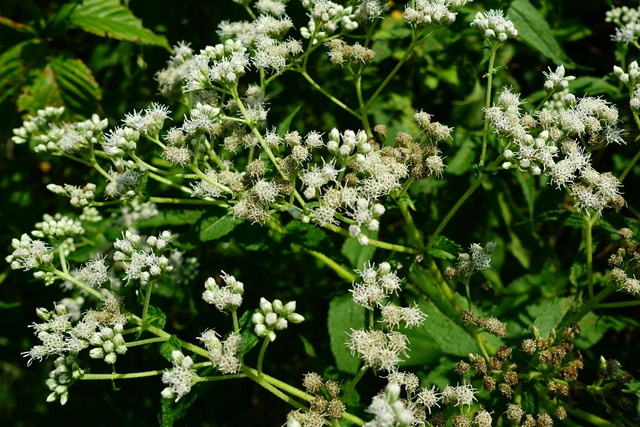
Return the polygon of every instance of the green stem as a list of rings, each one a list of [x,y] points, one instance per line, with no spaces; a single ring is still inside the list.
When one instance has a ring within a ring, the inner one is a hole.
[[[397,202],[404,219],[407,226],[407,233],[413,245],[414,245],[419,249],[423,251],[425,247],[422,237],[416,225],[408,206],[409,204],[408,200],[404,199],[399,199]]]
[[[79,281],[71,275],[62,271],[56,269],[52,272],[62,279],[67,280],[86,292],[92,295],[101,301],[104,297],[97,291],[89,287],[83,283]]]
[[[190,194],[192,193],[192,190],[187,187],[179,185],[168,179],[152,172],[147,172],[148,176],[156,181],[160,182],[172,187],[176,188],[185,193]]]
[[[397,73],[407,60],[408,60],[416,46],[422,42],[430,37],[434,33],[429,33],[423,37],[416,37],[415,35],[410,44],[405,51],[402,57],[398,62],[394,68],[387,76],[384,81],[380,84],[374,93],[369,99],[365,107],[365,111],[368,111],[371,106],[375,100],[380,94]]]
[[[153,281],[152,283],[151,281],[147,283],[147,287],[145,295],[144,303],[142,313],[142,320],[143,324],[146,323],[146,320],[148,312],[152,290]]]
[[[130,342],[125,343],[126,347],[131,347],[150,344],[158,342],[164,342],[168,341],[169,337],[158,337],[156,338],[152,338]]]
[[[258,372],[243,365],[242,370],[246,376],[268,391],[297,409],[306,410],[307,408],[303,405],[289,396],[284,393],[264,379],[265,376]]]
[[[367,104],[365,104],[363,97],[362,90],[362,86],[361,84],[362,76],[360,72],[355,78],[355,84],[356,92],[360,109],[360,113],[364,129],[367,135],[370,137],[372,136],[371,128],[369,123],[368,116]]]
[[[567,405],[565,408],[568,413],[573,416],[589,423],[592,425],[600,427],[615,427],[618,425],[612,423],[597,416],[577,408],[574,409]]]
[[[344,392],[343,392],[341,401],[342,400],[346,399],[349,395],[355,388],[358,383],[364,375],[368,369],[366,366],[361,368],[353,379],[349,384],[347,388]]]
[[[591,298],[583,304],[582,304],[579,310],[571,319],[569,323],[575,323],[579,322],[582,318],[590,312],[604,299],[608,296],[615,292],[615,288],[610,285]]]
[[[127,373],[97,374],[92,374],[88,373],[83,375],[80,379],[83,380],[106,380],[127,379],[131,379],[148,377],[161,375],[166,371],[163,369],[161,370],[148,371],[142,372],[131,373]]]
[[[640,305],[640,300],[636,300],[632,301],[617,302],[597,304],[596,308],[618,308],[635,306]]]
[[[227,375],[211,376],[203,377],[199,377],[194,380],[194,383],[203,382],[219,381],[223,380],[234,379],[246,378],[246,374],[231,374]]]
[[[357,278],[357,276],[343,267],[335,261],[324,254],[320,252],[311,249],[303,248],[306,252],[313,256],[317,259],[321,261],[334,271],[338,276],[347,281],[352,282]]]
[[[268,337],[265,337],[259,353],[257,364],[257,372],[259,377],[263,377],[262,376],[263,361],[266,350],[270,341]]]
[[[363,120],[361,116],[355,111],[349,107],[341,101],[328,92],[321,86],[316,82],[313,79],[305,70],[301,69],[299,72],[314,88],[337,105],[358,119]]]
[[[228,207],[229,205],[225,202],[217,200],[209,199],[191,199],[177,198],[155,197],[149,197],[148,201],[161,204],[177,204],[200,205],[214,205],[222,207]]]
[[[434,244],[435,240],[446,226],[458,210],[464,203],[486,179],[488,176],[481,172],[475,180],[467,190],[458,200],[441,221],[434,232],[430,236],[425,249],[428,252]],[[489,167],[494,167],[502,161],[503,157],[501,154]]]
[[[368,246],[372,246],[393,251],[414,254],[420,254],[424,252],[420,250],[415,248],[394,244],[373,239],[369,239]],[[349,232],[335,225],[328,224],[323,227],[342,235],[346,237],[352,238]]]
[[[489,63],[487,79],[487,85],[485,101],[485,109],[489,109],[491,107],[492,91],[495,58],[499,43],[495,43],[491,45],[491,49],[489,59]],[[479,161],[480,167],[483,167],[485,161],[489,130],[489,122],[485,116],[484,123],[482,146],[480,159]]]
[[[233,327],[235,332],[240,332],[240,330],[237,312],[237,308],[231,312],[232,316]]]
[[[593,257],[592,226],[593,224],[592,219],[588,212],[585,212],[584,217],[585,225],[584,229],[585,247],[586,252],[587,274],[587,278],[588,294],[590,299],[593,299],[594,295],[593,282]]]

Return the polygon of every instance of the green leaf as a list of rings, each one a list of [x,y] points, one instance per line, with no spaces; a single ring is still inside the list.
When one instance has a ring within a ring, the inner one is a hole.
[[[290,221],[285,227],[288,233],[277,236],[279,238],[283,238],[284,242],[293,243],[312,249],[327,253],[333,253],[333,244],[327,234],[323,230],[318,227],[298,221]]]
[[[548,338],[550,334],[551,329],[557,329],[565,315],[570,309],[573,301],[569,298],[556,298],[558,297],[546,301],[539,307],[542,311],[535,319],[533,325],[537,327],[542,338]],[[529,307],[530,311],[533,307]]]
[[[464,248],[452,240],[442,235],[436,237],[432,246],[428,252],[431,255],[436,258],[450,260],[456,259],[458,256],[458,254],[464,252]]]
[[[171,210],[162,211],[151,218],[138,222],[138,227],[153,227],[176,226],[188,224],[195,224],[206,211],[202,209],[192,210],[194,209],[169,209]]]
[[[242,316],[239,322],[239,327],[241,331],[242,347],[241,354],[245,354],[258,344],[259,340],[257,336],[253,332],[253,324],[251,320],[252,315],[252,311],[246,311]]]
[[[23,87],[17,102],[19,109],[28,111],[34,116],[38,110],[48,106],[63,106],[72,111],[82,115],[95,111],[102,96],[99,86],[89,69],[81,60],[62,56],[55,56],[43,68],[32,70],[32,83]]]
[[[174,423],[185,416],[189,409],[199,396],[198,388],[194,387],[186,396],[184,396],[177,402],[171,399],[162,398],[161,401],[162,402],[161,409],[159,416],[160,425],[163,427],[172,427]]]
[[[131,11],[126,7],[120,4],[120,0],[86,0],[83,4],[78,6],[69,17],[72,25],[78,27],[87,32],[100,36],[137,43],[155,45],[163,47],[170,51],[170,47],[165,37],[154,33],[148,29],[144,28],[141,21],[133,15]]]
[[[514,24],[522,40],[558,65],[564,65],[569,68],[573,68],[577,65],[569,58],[555,39],[549,26],[545,19],[528,0],[514,0],[508,10],[507,14]]]
[[[516,173],[516,178],[518,181],[527,205],[529,216],[532,219],[534,214],[535,196],[536,191],[535,186],[535,180],[533,175],[528,173]]]
[[[404,364],[423,364],[438,359],[442,353],[460,357],[465,357],[472,353],[480,353],[480,349],[474,337],[450,318],[441,312],[433,302],[418,301],[418,305],[422,312],[428,316],[422,327],[404,331],[409,339],[411,351],[409,354],[410,358],[405,360]]]
[[[299,337],[303,344],[304,350],[306,355],[310,357],[317,357],[316,351],[315,350],[311,342],[301,334],[298,334]]]
[[[200,224],[200,239],[202,242],[215,240],[228,234],[240,224],[241,224],[243,220],[235,219],[230,215],[226,215],[221,217],[211,217],[203,218]]]
[[[181,352],[181,347],[179,339],[176,335],[171,335],[170,339],[162,344],[159,349],[160,353],[164,358],[170,362],[173,362],[172,353],[175,350],[180,350]]]
[[[36,40],[28,40],[17,44],[8,49],[0,55],[0,104],[17,96],[22,86],[28,82],[27,65],[25,57],[29,52],[26,51],[38,46]]]
[[[149,305],[147,315],[147,322],[151,325],[156,327],[160,329],[163,329],[166,323],[166,314],[160,309],[154,306]]]
[[[23,87],[17,101],[18,110],[24,110],[28,112],[32,115],[35,115],[38,109],[44,108],[46,106],[61,106],[65,104],[62,100],[61,90],[56,81],[54,72],[51,64],[47,64],[44,69],[34,70],[32,74],[34,77],[31,83]]]
[[[328,317],[328,328],[331,350],[336,360],[337,368],[342,371],[352,374],[354,374],[359,370],[360,360],[356,356],[352,355],[346,345],[348,335],[352,329],[362,329],[365,325],[365,309],[354,302],[350,294],[336,297],[330,302]]]
[[[290,113],[278,124],[277,131],[277,135],[283,135],[289,131],[293,120],[296,115],[302,106],[302,104],[298,104],[298,105],[290,109]]]
[[[354,269],[362,269],[364,264],[371,260],[376,250],[376,247],[368,245],[361,245],[356,239],[350,238],[345,240],[341,250],[342,255],[344,255]],[[375,239],[377,236],[377,232],[373,233],[365,233],[368,237]]]

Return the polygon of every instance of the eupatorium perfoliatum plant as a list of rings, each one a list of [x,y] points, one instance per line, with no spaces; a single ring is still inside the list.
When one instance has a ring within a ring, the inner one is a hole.
[[[8,264],[59,290],[60,298],[50,307],[36,309],[33,346],[24,352],[25,360],[50,363],[47,401],[65,403],[84,397],[75,393],[78,381],[109,380],[126,390],[128,380],[155,382],[163,424],[173,423],[197,400],[217,401],[230,382],[251,382],[290,407],[277,415],[280,425],[465,426],[638,425],[637,358],[634,351],[606,352],[608,334],[638,325],[640,252],[636,204],[639,149],[633,145],[640,126],[640,69],[637,65],[640,10],[621,6],[598,18],[616,25],[609,44],[619,52],[607,76],[574,77],[575,63],[564,53],[543,16],[528,0],[505,1],[505,10],[485,8],[488,2],[460,0],[414,0],[408,2],[301,0],[237,0],[228,6],[246,10],[245,21],[221,20],[216,28],[219,44],[207,47],[178,42],[165,67],[155,74],[162,100],[113,122],[97,116],[71,121],[62,107],[49,106],[26,118],[12,139],[69,169],[64,182],[49,183],[48,190],[68,200],[68,209],[45,216],[30,232],[14,238]],[[536,58],[531,71],[507,67],[520,50]],[[229,426],[249,421],[228,414]]]

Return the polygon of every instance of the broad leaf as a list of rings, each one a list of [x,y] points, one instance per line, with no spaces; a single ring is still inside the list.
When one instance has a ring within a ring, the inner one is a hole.
[[[70,20],[73,25],[93,34],[104,37],[144,44],[156,45],[171,50],[165,37],[154,33],[148,29],[144,28],[141,21],[133,15],[131,11],[120,3],[118,0],[88,0],[76,8],[70,16]]]
[[[96,110],[101,96],[100,88],[88,67],[80,59],[68,58],[60,56],[52,58],[50,62],[40,69],[32,70],[32,84],[23,87],[17,102],[19,109],[27,111],[33,115],[44,106],[63,106],[72,111],[82,115]]]
[[[514,0],[508,10],[507,14],[514,24],[522,40],[558,65],[564,65],[570,68],[575,67],[575,64],[565,53],[554,37],[548,24],[544,18],[528,0]]]
[[[328,316],[328,329],[331,349],[336,361],[337,368],[341,371],[354,374],[358,371],[360,360],[350,352],[346,345],[347,338],[352,329],[362,329],[365,325],[365,309],[354,302],[350,293],[333,299],[330,304]]]
[[[202,220],[200,224],[200,240],[204,242],[218,239],[229,233],[239,225],[242,221],[234,218],[230,215],[226,215],[221,217],[209,217]]]
[[[536,318],[533,324],[537,327],[542,338],[548,338],[550,334],[551,329],[557,329],[564,317],[570,309],[573,301],[569,298],[554,298],[546,301],[538,308],[542,310]]]

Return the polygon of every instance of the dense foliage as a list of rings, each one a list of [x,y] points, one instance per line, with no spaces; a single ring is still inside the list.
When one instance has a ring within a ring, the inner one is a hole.
[[[405,2],[302,0],[266,0],[177,4],[88,0],[45,4],[8,2],[0,7],[0,109],[6,117],[0,136],[6,143],[0,186],[7,200],[0,214],[7,264],[2,275],[3,353],[0,410],[10,425],[34,425],[64,418],[67,422],[103,424],[275,425],[462,426],[636,425],[640,416],[637,347],[640,254],[636,188],[639,182],[640,68],[637,64],[640,10],[607,2],[419,0]]]

